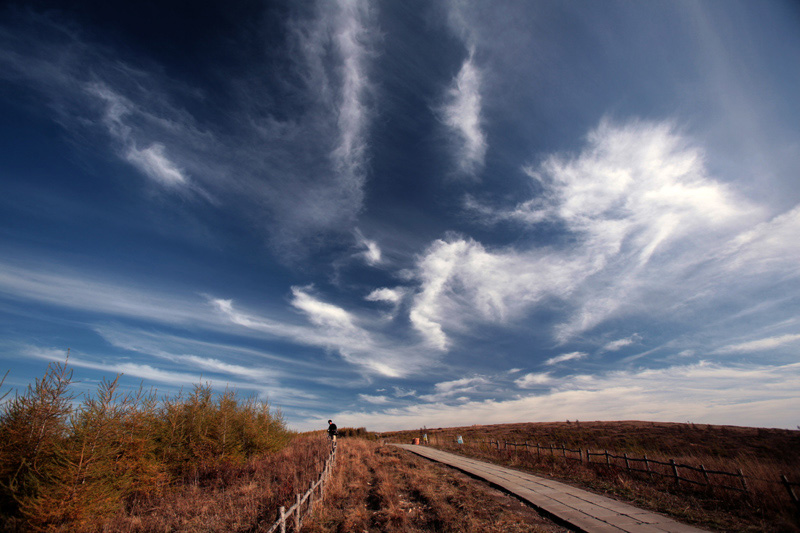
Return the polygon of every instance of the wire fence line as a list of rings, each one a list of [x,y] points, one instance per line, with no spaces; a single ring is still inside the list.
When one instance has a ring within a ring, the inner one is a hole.
[[[335,440],[332,444],[331,452],[325,462],[325,465],[316,482],[312,482],[308,490],[302,494],[296,494],[295,499],[295,503],[287,509],[284,505],[279,508],[277,519],[267,531],[267,533],[276,533],[274,532],[286,533],[287,527],[291,527],[293,532],[299,532],[305,517],[312,512],[315,503],[320,502],[324,499],[325,489],[325,485],[331,475],[336,456],[337,446]]]
[[[484,442],[490,447],[494,447],[498,451],[508,451],[511,447],[516,454],[521,447],[529,454],[536,454],[539,458],[543,455],[577,461],[583,463],[624,469],[629,472],[637,472],[645,474],[651,479],[655,476],[659,477],[670,478],[678,485],[685,483],[746,493],[750,492],[746,477],[739,468],[734,472],[707,469],[702,465],[697,466],[678,463],[673,459],[662,461],[648,458],[646,454],[641,458],[633,457],[625,453],[621,455],[611,453],[607,450],[599,452],[581,448],[569,449],[563,444],[559,445],[534,443],[517,443],[490,439]],[[800,482],[790,482],[782,473],[780,481],[770,480],[750,477],[751,480],[784,486],[793,504],[800,509],[800,501],[794,488],[800,488]]]

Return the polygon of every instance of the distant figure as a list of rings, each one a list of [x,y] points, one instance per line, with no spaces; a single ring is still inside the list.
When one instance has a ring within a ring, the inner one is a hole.
[[[336,424],[333,423],[331,419],[327,422],[329,423],[328,432],[329,439],[334,443],[336,443],[337,433],[337,428]]]

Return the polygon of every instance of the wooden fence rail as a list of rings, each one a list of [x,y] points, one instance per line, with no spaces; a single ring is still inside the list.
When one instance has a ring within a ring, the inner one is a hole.
[[[785,475],[781,473],[781,483],[783,484],[787,491],[791,500],[800,512],[800,500],[794,490],[794,487],[800,487],[800,483],[794,482],[789,482]]]
[[[287,529],[287,522],[293,526],[293,532],[299,532],[304,519],[312,510],[316,501],[322,501],[324,497],[324,490],[325,484],[330,476],[336,457],[336,443],[334,442],[331,452],[325,463],[324,469],[320,474],[319,479],[311,484],[308,490],[303,495],[297,493],[295,503],[287,509],[283,506],[280,507],[277,520],[267,531],[267,533],[274,533],[279,530],[282,533],[286,533]],[[319,488],[319,494],[315,498],[315,493]]]
[[[696,466],[677,463],[672,459],[667,462],[648,458],[646,454],[641,458],[632,457],[627,454],[616,455],[606,450],[599,452],[581,449],[574,450],[567,448],[565,444],[557,445],[549,444],[544,446],[539,443],[531,444],[527,442],[519,443],[495,440],[485,441],[491,447],[508,451],[511,446],[516,453],[521,446],[530,454],[536,453],[537,457],[541,457],[543,453],[552,457],[559,456],[565,459],[612,467],[623,468],[629,472],[638,472],[646,474],[651,478],[655,476],[670,478],[677,484],[686,483],[741,492],[749,492],[746,478],[739,468],[735,473],[723,471],[706,469],[703,465]],[[783,474],[780,483],[785,487],[793,503],[800,508],[800,502],[794,488],[800,488],[800,483],[789,482]],[[735,487],[719,478],[735,480],[739,480]],[[593,457],[602,459],[593,461]],[[694,478],[688,476],[694,473]]]

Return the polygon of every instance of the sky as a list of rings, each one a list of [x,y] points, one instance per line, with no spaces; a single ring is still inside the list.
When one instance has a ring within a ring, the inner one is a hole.
[[[9,372],[2,389],[21,392],[54,361],[69,360],[80,393],[120,373],[123,392],[143,387],[172,395],[206,382],[269,401],[295,430],[325,429],[327,422],[377,431],[497,423],[572,420],[641,420],[793,428],[800,426],[800,8],[795,2],[726,0],[629,2],[605,1],[350,0],[185,2],[172,0],[133,2],[32,0],[0,6],[0,370]]]

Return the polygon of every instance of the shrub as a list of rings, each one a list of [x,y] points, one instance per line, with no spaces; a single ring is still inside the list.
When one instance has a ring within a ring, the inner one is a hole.
[[[377,435],[368,431],[364,427],[356,428],[346,428],[339,428],[337,431],[337,435],[340,437],[353,437],[364,438],[369,440],[373,440],[377,439]]]
[[[269,404],[252,397],[242,399],[231,389],[216,396],[210,385],[196,385],[190,395],[158,399],[155,392],[118,393],[119,375],[113,381],[103,380],[94,396],[85,396],[79,405],[74,405],[75,396],[70,389],[72,374],[66,363],[52,363],[42,378],[29,385],[25,393],[6,402],[0,411],[0,517],[0,527],[11,529],[45,528],[58,524],[72,524],[77,527],[119,510],[126,501],[138,495],[150,493],[176,481],[199,480],[200,476],[224,464],[242,464],[255,455],[278,451],[287,444],[291,436],[279,411],[271,410]]]

